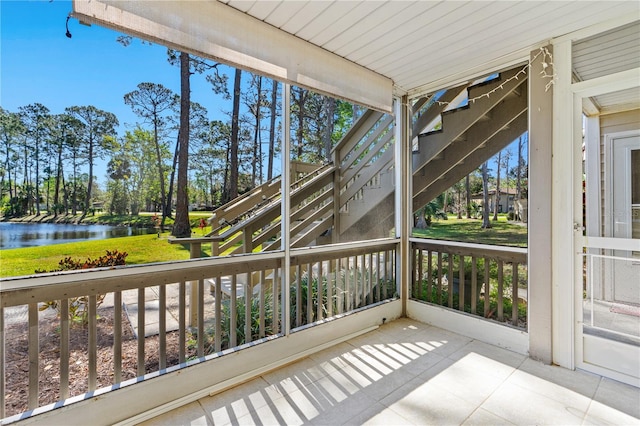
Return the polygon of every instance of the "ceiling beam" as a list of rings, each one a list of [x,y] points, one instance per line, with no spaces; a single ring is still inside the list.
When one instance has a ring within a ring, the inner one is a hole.
[[[175,1],[85,0],[73,0],[73,16],[86,23],[93,23],[166,46],[264,75],[290,84],[306,88],[385,112],[392,112],[393,82],[388,78],[292,35],[218,1]]]

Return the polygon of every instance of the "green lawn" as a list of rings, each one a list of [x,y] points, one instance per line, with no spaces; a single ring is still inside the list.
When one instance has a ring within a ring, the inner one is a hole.
[[[104,255],[107,250],[111,251],[115,250],[128,253],[126,260],[127,265],[189,259],[189,245],[169,244],[167,240],[170,233],[166,232],[159,237],[155,234],[61,244],[32,248],[9,249],[0,251],[0,277],[9,277],[34,274],[35,270],[51,270],[56,268],[60,260],[69,256],[76,260],[93,259]],[[457,219],[452,215],[448,220],[434,220],[428,229],[414,229],[413,236],[434,239],[523,247],[527,246],[527,228],[519,224],[507,222],[505,217],[501,216],[497,222],[491,221],[492,229],[482,229],[480,220]],[[200,217],[209,217],[209,212],[190,214],[190,219],[193,225],[194,236],[199,236],[209,231],[208,227],[201,231],[197,226]],[[124,220],[131,221],[141,221],[147,219],[145,215],[140,218],[122,217],[118,218],[102,215],[102,219],[113,224],[122,224]],[[202,256],[210,256],[210,244],[204,244]]]
[[[491,220],[492,229],[482,229],[482,220],[478,219],[458,219],[454,216],[450,216],[448,220],[434,220],[429,228],[425,229],[413,228],[413,236],[424,238],[497,245],[521,247],[527,247],[527,227],[520,223],[506,221],[506,216],[501,215],[498,221]]]
[[[59,261],[68,256],[78,260],[93,259],[105,255],[107,250],[129,253],[126,259],[126,265],[141,264],[186,259],[190,257],[188,245],[170,244],[167,239],[170,233],[164,233],[160,238],[155,234],[85,241],[81,242],[58,244],[48,246],[11,249],[0,251],[0,277],[7,277],[33,274],[35,270],[51,270],[57,268]],[[204,245],[203,250],[203,255],[210,255],[210,246]]]

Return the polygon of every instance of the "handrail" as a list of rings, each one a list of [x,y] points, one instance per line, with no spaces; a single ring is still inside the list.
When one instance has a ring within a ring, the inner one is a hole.
[[[94,295],[140,288],[140,282],[152,282],[156,285],[203,279],[218,275],[245,273],[255,269],[265,269],[274,268],[283,257],[283,251],[255,254],[239,254],[234,256],[184,260],[151,264],[126,266],[80,271],[69,271],[41,274],[41,275],[0,279],[0,307],[18,306],[39,301],[53,300],[62,296],[69,298],[90,295]],[[64,293],[60,295],[58,288],[64,288]]]
[[[220,234],[209,235],[201,237],[171,238],[167,241],[172,244],[197,244],[221,242],[262,220],[269,214],[273,214],[274,210],[279,210],[280,206],[270,201],[260,208],[250,217],[235,223],[224,232]],[[306,189],[322,183],[328,179],[335,169],[333,165],[329,164],[322,167],[298,180],[291,185],[293,189],[291,194],[292,198],[292,205],[300,201],[300,197]]]
[[[521,263],[526,262],[528,252],[527,248],[504,246],[489,245],[483,244],[441,240],[426,239],[411,237],[409,241],[413,244],[436,251],[441,251],[456,254],[479,256],[488,256],[508,262],[514,261]]]

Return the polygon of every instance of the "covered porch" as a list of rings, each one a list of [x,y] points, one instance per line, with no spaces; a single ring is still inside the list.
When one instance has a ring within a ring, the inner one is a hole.
[[[133,2],[77,0],[75,17],[279,79],[284,83],[282,109],[290,112],[290,85],[298,85],[370,108],[335,148],[333,163],[313,172],[300,184],[284,173],[273,195],[255,194],[269,204],[249,203],[256,207],[225,243],[240,246],[236,255],[159,264],[4,280],[1,284],[0,337],[6,340],[5,312],[25,305],[28,318],[29,369],[25,374],[27,412],[2,419],[2,424],[17,423],[183,423],[332,424],[387,423],[637,423],[640,374],[638,341],[602,341],[583,335],[584,249],[615,250],[617,241],[584,238],[581,181],[581,120],[583,98],[624,90],[627,111],[638,111],[639,51],[631,35],[638,25],[640,10],[634,2],[517,2],[512,4],[437,2]],[[418,239],[411,236],[414,211],[456,181],[524,128],[529,130],[529,240],[527,249]],[[47,366],[39,365],[39,303],[59,300],[60,362],[56,369],[59,401],[48,404],[39,403],[39,381]],[[631,60],[578,82],[572,50],[578,41],[602,38],[627,46],[620,55]],[[88,315],[84,394],[69,393],[71,375],[68,313],[72,299],[84,297]],[[123,367],[123,293],[132,291],[138,298],[135,369]],[[158,335],[152,346],[145,337],[146,290],[157,286]],[[443,110],[459,96],[467,100],[449,128],[434,136],[421,134],[437,116],[455,116]],[[99,345],[101,334],[112,334],[104,359]],[[624,250],[640,251],[636,238],[624,238]],[[290,131],[283,131],[282,151],[290,152]],[[97,364],[110,363],[110,374],[98,377]],[[167,311],[177,319],[177,329],[167,330]],[[615,345],[614,358],[602,361],[609,344]],[[291,158],[282,155],[282,170],[291,170]],[[103,293],[112,298],[110,307],[100,306]],[[423,52],[442,51],[438,61]],[[217,245],[223,235],[214,235],[207,242]],[[288,113],[283,115],[284,128],[290,128]],[[610,37],[622,28],[626,38]],[[101,318],[114,318],[103,330]],[[436,107],[421,116],[425,104]]]

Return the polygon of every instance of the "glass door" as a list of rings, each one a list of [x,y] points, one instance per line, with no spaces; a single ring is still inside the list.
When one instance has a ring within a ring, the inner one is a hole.
[[[635,125],[637,129],[618,131],[619,116],[601,117],[596,121],[598,137],[585,137],[585,179],[583,204],[585,211],[586,235],[584,246],[584,263],[582,317],[580,334],[581,356],[577,366],[636,385],[640,382],[640,114]]]

